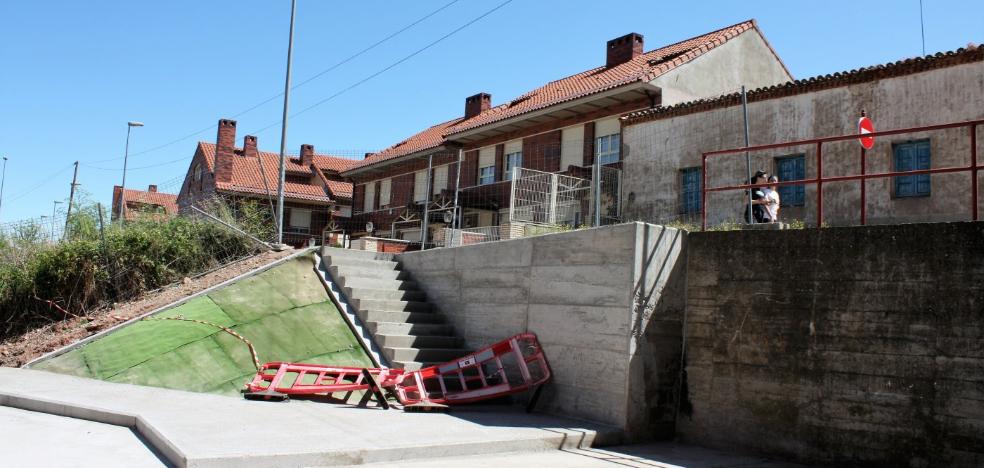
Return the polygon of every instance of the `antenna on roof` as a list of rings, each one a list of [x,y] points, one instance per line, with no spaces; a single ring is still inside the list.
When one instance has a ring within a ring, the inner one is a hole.
[[[923,12],[923,4],[922,0],[919,1],[920,13],[920,25],[921,29],[922,49],[922,56],[926,56],[925,41],[924,23]]]

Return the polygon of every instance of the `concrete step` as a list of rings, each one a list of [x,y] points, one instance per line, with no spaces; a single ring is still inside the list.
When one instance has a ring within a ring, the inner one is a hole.
[[[344,287],[343,289],[347,297],[351,299],[365,299],[395,301],[426,301],[426,293],[422,291],[411,291],[394,289],[358,288]]]
[[[390,280],[375,278],[349,277],[337,277],[333,275],[338,284],[343,287],[371,289],[382,289],[408,291],[419,291],[419,286],[415,281],[401,280]]]
[[[383,260],[365,259],[353,257],[346,257],[324,257],[326,262],[330,265],[334,265],[364,268],[375,268],[387,270],[399,270],[400,264],[397,262],[389,260]]]
[[[375,342],[381,347],[404,348],[457,348],[461,346],[462,342],[460,338],[453,336],[430,336],[398,335],[380,334],[375,336]]]
[[[390,361],[391,367],[404,369],[408,371],[413,371],[439,364],[443,364],[445,361],[437,362],[427,362],[405,361]]]
[[[363,309],[357,311],[357,315],[365,322],[387,322],[400,323],[423,324],[441,324],[445,323],[445,318],[443,315],[429,312],[409,312],[376,310],[367,310]]]
[[[349,302],[355,309],[406,312],[429,312],[434,310],[433,305],[427,302],[413,301],[385,300],[350,298]]]
[[[387,280],[404,280],[409,278],[409,274],[403,271],[358,267],[346,265],[329,265],[329,271],[333,278],[346,277],[354,277]]]
[[[459,348],[394,348],[384,347],[382,350],[383,355],[391,362],[397,361],[404,362],[437,362],[442,363],[454,360],[470,353],[470,351]]]
[[[448,324],[435,324],[417,323],[395,322],[384,322],[366,321],[365,325],[373,335],[378,335],[382,334],[391,335],[445,336],[453,336],[454,332],[453,327]]]
[[[394,253],[386,253],[367,251],[326,247],[322,247],[322,256],[339,258],[343,257],[352,258],[356,258],[372,260],[394,260]]]

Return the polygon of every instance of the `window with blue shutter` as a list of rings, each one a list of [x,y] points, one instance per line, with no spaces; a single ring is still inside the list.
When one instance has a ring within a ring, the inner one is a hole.
[[[802,154],[776,158],[776,175],[780,182],[792,181],[805,179],[805,156]],[[778,191],[780,198],[781,206],[805,206],[805,186],[799,185],[797,186],[782,186],[778,187]]]
[[[701,169],[697,167],[683,169],[680,171],[681,177],[681,212],[685,214],[699,213],[701,210]]]
[[[893,145],[894,155],[895,171],[908,171],[926,169],[930,169],[930,144],[929,140],[912,141]],[[906,176],[898,176],[894,178],[895,197],[899,198],[914,197],[924,197],[930,195],[930,174],[925,174]]]

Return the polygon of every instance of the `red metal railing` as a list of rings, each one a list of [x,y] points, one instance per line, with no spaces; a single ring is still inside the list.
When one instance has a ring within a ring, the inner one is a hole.
[[[972,220],[979,221],[978,194],[978,173],[984,166],[978,165],[976,128],[984,123],[984,119],[978,120],[883,131],[865,134],[867,138],[964,127],[969,128],[970,147],[970,165],[916,170],[886,172],[866,174],[866,151],[861,148],[861,167],[860,174],[855,175],[823,177],[823,143],[858,139],[860,135],[854,134],[720,150],[702,153],[701,180],[701,203],[702,231],[707,229],[707,192],[747,190],[753,188],[772,186],[794,186],[815,184],[817,188],[817,228],[823,225],[823,183],[857,180],[861,180],[860,203],[860,221],[863,226],[866,222],[866,213],[865,182],[870,179],[900,176],[964,172],[971,172],[971,194]],[[816,177],[786,182],[707,187],[707,158],[714,156],[750,152],[795,146],[811,145],[816,144]]]

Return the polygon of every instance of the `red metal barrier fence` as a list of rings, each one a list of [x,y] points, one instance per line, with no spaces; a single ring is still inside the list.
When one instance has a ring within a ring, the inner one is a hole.
[[[978,194],[978,173],[984,166],[978,165],[976,128],[984,123],[984,119],[978,120],[866,133],[864,137],[876,137],[964,127],[969,129],[970,151],[970,164],[966,166],[959,166],[903,171],[893,171],[867,174],[865,168],[867,164],[865,149],[861,149],[860,174],[823,177],[823,144],[828,143],[858,139],[860,135],[854,134],[720,150],[702,153],[701,178],[701,203],[702,231],[707,229],[708,192],[736,191],[771,186],[794,186],[815,184],[817,188],[816,204],[817,214],[817,228],[823,225],[823,183],[860,180],[860,221],[863,226],[866,222],[866,209],[865,186],[868,179],[929,174],[971,172],[971,206],[973,221],[979,221]],[[709,157],[797,146],[816,145],[816,177],[785,182],[707,187],[707,161]]]

